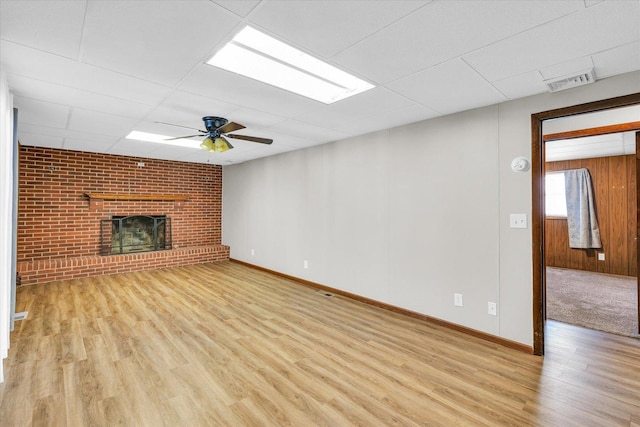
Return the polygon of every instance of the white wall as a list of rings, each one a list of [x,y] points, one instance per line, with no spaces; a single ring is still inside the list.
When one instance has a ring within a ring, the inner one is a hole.
[[[568,91],[541,95],[430,120],[307,149],[225,167],[223,183],[223,242],[230,246],[233,258],[455,323],[532,346],[532,281],[531,230],[509,229],[509,213],[531,213],[531,172],[518,174],[511,171],[510,162],[516,156],[531,157],[530,115],[534,113],[640,91],[640,73],[632,73]],[[498,301],[498,317],[487,315],[487,301]],[[453,307],[453,293],[464,294],[464,308]],[[303,269],[303,260],[309,260],[309,269]]]
[[[12,277],[13,224],[12,216],[14,203],[13,184],[14,167],[13,162],[13,99],[8,87],[5,74],[1,72],[0,77],[0,382],[4,382],[2,360],[8,356],[11,323]]]

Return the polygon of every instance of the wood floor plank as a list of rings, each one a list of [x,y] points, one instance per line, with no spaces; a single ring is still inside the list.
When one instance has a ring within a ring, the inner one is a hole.
[[[62,393],[56,393],[37,400],[36,401],[33,408],[32,423],[33,426],[40,426],[63,427],[67,425],[65,408],[64,403],[64,397]]]
[[[28,319],[17,322],[8,359],[4,363],[6,381],[0,385],[0,426],[177,426],[255,426],[431,425],[436,426],[582,426],[587,425],[640,426],[640,341],[548,321],[545,358],[529,355],[417,319],[369,305],[339,295],[329,296],[311,287],[233,262],[227,262],[72,280],[18,288],[17,311],[29,311]]]

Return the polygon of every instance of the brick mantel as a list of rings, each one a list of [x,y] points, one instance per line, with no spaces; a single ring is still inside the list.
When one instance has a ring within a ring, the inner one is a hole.
[[[112,194],[106,193],[85,193],[84,195],[90,199],[115,200],[147,200],[170,201],[186,201],[189,197],[185,194],[141,194],[119,193]]]
[[[182,208],[184,201],[188,200],[189,196],[186,194],[142,194],[120,193],[84,193],[84,196],[88,198],[90,202],[90,209],[98,209],[103,207],[103,200],[116,200],[139,201],[173,201],[175,207]]]

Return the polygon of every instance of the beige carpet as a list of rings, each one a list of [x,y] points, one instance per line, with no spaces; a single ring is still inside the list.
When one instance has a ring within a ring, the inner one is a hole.
[[[637,283],[636,278],[557,268],[547,267],[547,318],[584,327],[636,338],[640,338],[638,331],[637,292]]]

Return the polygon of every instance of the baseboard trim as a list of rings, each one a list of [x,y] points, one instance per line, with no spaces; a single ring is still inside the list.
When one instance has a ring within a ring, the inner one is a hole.
[[[353,299],[357,301],[421,320],[433,324],[444,327],[512,349],[533,355],[533,348],[529,346],[510,340],[440,319],[385,303],[371,299],[355,294],[320,284],[263,267],[230,257],[230,261],[301,283],[308,286]]]

